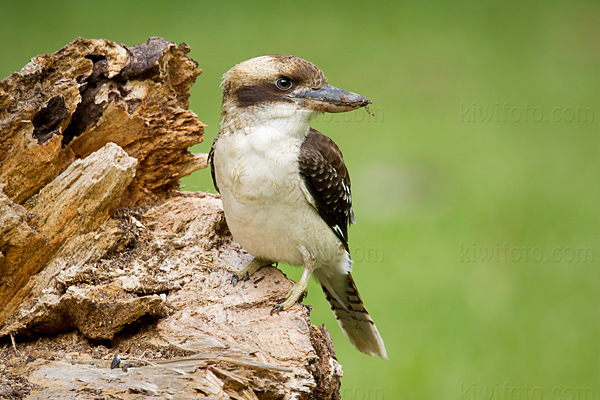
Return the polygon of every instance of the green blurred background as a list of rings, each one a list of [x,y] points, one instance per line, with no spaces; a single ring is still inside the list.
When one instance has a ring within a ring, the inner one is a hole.
[[[191,55],[204,71],[191,91],[191,108],[207,126],[205,140],[192,151],[207,152],[218,130],[221,74],[238,62],[265,53],[296,54],[323,68],[331,84],[372,98],[371,117],[364,111],[320,117],[313,126],[332,137],[342,149],[353,180],[353,198],[358,224],[350,229],[350,243],[355,261],[354,276],[364,300],[386,342],[390,361],[370,358],[354,350],[341,333],[317,284],[312,283],[306,303],[314,305],[312,321],[329,327],[343,371],[342,399],[600,399],[600,309],[599,305],[600,147],[600,3],[596,1],[549,1],[377,2],[355,1],[338,2],[126,1],[81,2],[63,1],[3,1],[0,6],[1,78],[22,67],[35,55],[54,52],[77,37],[106,38],[133,46],[154,35],[191,45]],[[186,190],[215,191],[207,171],[200,171],[183,181]],[[300,270],[283,265],[284,272],[297,279]]]

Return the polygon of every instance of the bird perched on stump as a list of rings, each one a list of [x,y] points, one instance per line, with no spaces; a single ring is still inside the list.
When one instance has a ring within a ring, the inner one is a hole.
[[[318,280],[342,330],[353,345],[362,352],[387,359],[384,343],[373,321],[364,306],[351,275],[352,265],[349,253],[347,227],[354,222],[349,174],[338,146],[328,137],[310,127],[311,120],[323,112],[337,113],[354,110],[371,104],[370,100],[360,95],[329,85],[322,71],[313,64],[296,56],[280,55],[265,55],[242,62],[225,73],[222,80],[223,98],[220,131],[214,141],[209,156],[214,184],[222,199],[226,221],[235,240],[255,258],[250,264],[231,279],[233,283],[246,279],[261,267],[281,262],[303,267],[303,274],[287,295],[273,308],[272,313],[286,310],[295,304],[306,290],[311,274]]]

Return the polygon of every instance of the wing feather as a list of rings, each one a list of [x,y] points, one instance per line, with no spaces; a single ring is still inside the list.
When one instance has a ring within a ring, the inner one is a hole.
[[[352,205],[350,177],[339,148],[330,138],[311,128],[301,148],[299,160],[300,171],[309,192],[312,196],[318,212],[323,219],[340,239],[348,250],[348,236],[347,232],[348,224],[355,223]]]

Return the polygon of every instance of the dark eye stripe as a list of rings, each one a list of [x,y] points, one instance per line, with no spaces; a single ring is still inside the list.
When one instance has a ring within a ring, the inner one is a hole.
[[[247,107],[272,102],[279,102],[283,101],[288,102],[294,102],[285,96],[285,92],[275,86],[272,82],[264,82],[251,86],[242,86],[236,89],[232,94],[236,102],[239,107]]]

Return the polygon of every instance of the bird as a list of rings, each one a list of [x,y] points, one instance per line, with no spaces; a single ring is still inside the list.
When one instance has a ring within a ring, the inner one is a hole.
[[[254,258],[246,267],[232,276],[231,283],[247,279],[260,268],[281,262],[303,267],[302,275],[286,296],[273,307],[271,314],[287,310],[302,298],[312,275],[319,282],[342,331],[352,344],[363,353],[388,359],[383,339],[363,303],[351,274],[352,266],[348,242],[348,225],[355,223],[349,174],[339,147],[328,137],[310,126],[313,119],[323,113],[337,113],[359,109],[373,103],[366,97],[329,85],[323,72],[313,63],[292,55],[269,54],[244,61],[229,69],[223,76],[221,84],[223,91],[220,126],[208,156],[214,185],[221,197],[226,222],[233,237]]]

